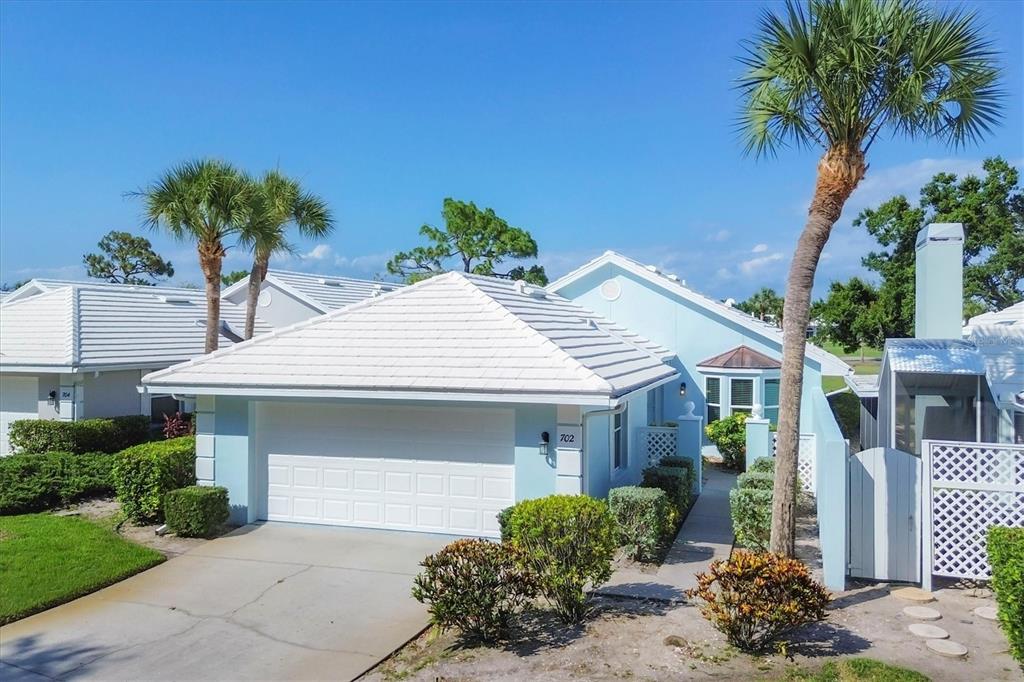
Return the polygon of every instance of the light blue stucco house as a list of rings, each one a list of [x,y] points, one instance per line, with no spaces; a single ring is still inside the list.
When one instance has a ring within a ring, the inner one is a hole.
[[[495,513],[516,501],[556,493],[584,493],[603,498],[611,487],[636,483],[655,456],[654,441],[700,463],[704,418],[773,404],[782,339],[779,330],[685,288],[681,283],[611,253],[544,289],[500,279],[449,272],[144,377],[143,390],[197,398],[197,475],[201,482],[228,487],[235,521],[277,520],[486,536],[498,535]],[[820,428],[823,444],[836,427],[820,389],[820,375],[848,371],[840,360],[813,347],[808,354],[809,383],[806,429]]]

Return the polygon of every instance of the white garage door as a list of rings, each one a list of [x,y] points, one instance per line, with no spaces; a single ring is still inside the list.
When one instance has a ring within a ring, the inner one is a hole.
[[[38,417],[38,379],[34,377],[28,377],[4,374],[0,378],[0,456],[10,454],[10,448],[8,438],[8,430],[11,422],[22,419],[34,419]]]
[[[497,512],[514,503],[514,412],[510,409],[353,406],[271,403],[257,405],[256,443],[265,489],[260,517],[270,520],[395,529],[467,535],[498,536]]]

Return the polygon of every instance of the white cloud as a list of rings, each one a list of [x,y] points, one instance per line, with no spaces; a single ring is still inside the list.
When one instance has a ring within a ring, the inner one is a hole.
[[[331,258],[333,254],[333,248],[328,244],[317,244],[310,251],[300,256],[304,260],[324,261]]]
[[[778,252],[758,257],[743,261],[739,265],[739,269],[744,275],[750,276],[769,265],[784,259],[783,253]]]
[[[762,253],[768,251],[768,244],[761,243],[756,245],[751,249],[752,253]]]
[[[729,239],[731,235],[730,230],[726,229],[720,229],[716,231],[709,233],[706,238],[706,241],[713,242],[723,242]]]

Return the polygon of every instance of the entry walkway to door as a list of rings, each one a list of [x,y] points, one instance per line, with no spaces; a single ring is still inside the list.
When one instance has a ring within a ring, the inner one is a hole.
[[[729,510],[729,491],[735,486],[736,474],[718,468],[704,467],[705,478],[703,490],[680,529],[662,565],[654,572],[648,573],[632,567],[618,570],[607,585],[599,591],[604,594],[678,602],[685,600],[684,592],[696,586],[695,575],[706,570],[713,560],[729,558],[734,540]]]
[[[454,539],[444,535],[275,523],[244,527],[197,547],[162,564],[98,592],[0,628],[0,680],[97,679],[244,680],[248,679],[347,680],[356,678],[420,632],[429,623],[425,608],[409,594],[421,559]]]

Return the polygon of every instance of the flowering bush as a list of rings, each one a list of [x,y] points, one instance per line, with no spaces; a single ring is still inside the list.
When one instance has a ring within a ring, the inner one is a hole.
[[[701,614],[735,646],[746,651],[761,651],[794,629],[823,618],[831,595],[822,585],[813,580],[806,565],[799,561],[775,554],[736,550],[730,559],[712,562],[708,571],[697,575],[697,586],[686,594],[701,601]]]
[[[536,594],[536,585],[531,575],[522,569],[517,548],[505,543],[500,544],[480,539],[461,539],[451,543],[435,554],[425,558],[421,563],[424,570],[414,580],[413,597],[422,603],[427,604],[432,622],[443,630],[453,627],[457,628],[468,638],[490,642],[497,641],[507,630],[519,609]]]
[[[163,431],[165,439],[172,439],[184,436],[195,435],[195,424],[191,414],[186,414],[179,411],[172,415],[164,414],[164,424]]]

